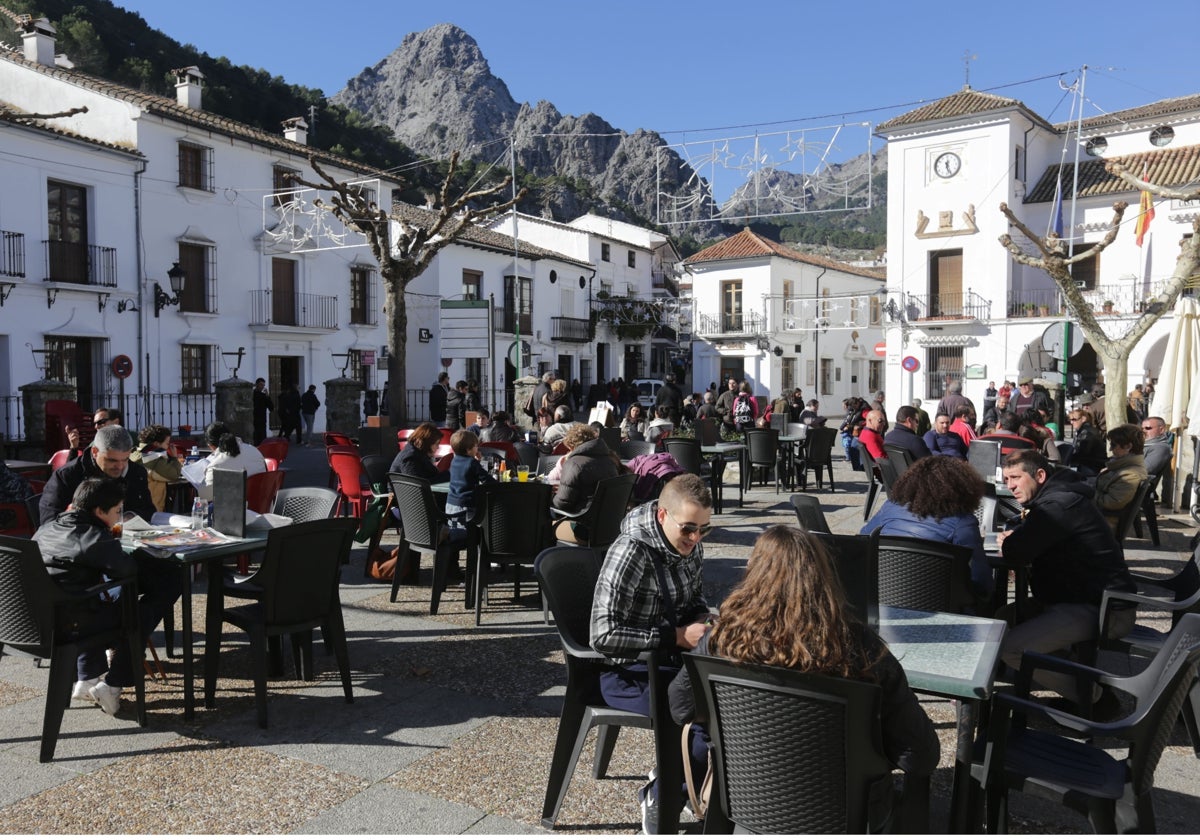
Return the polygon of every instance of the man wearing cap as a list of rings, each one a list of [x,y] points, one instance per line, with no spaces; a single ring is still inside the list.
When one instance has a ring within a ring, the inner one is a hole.
[[[1025,411],[1031,408],[1041,413],[1044,419],[1050,412],[1050,406],[1049,399],[1043,391],[1035,390],[1033,386],[1033,380],[1029,377],[1022,377],[1018,383],[1018,395],[1012,399],[1012,411],[1019,417],[1023,416]]]

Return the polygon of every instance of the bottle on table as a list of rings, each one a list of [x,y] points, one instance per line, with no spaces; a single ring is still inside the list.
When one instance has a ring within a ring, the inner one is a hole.
[[[198,498],[193,502],[191,528],[195,530],[206,528],[209,509],[208,501]]]

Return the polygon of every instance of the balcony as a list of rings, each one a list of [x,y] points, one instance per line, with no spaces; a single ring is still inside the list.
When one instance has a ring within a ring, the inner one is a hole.
[[[1162,280],[1147,282],[1131,278],[1128,282],[1101,285],[1090,289],[1081,289],[1082,297],[1097,314],[1133,314],[1142,312],[1148,302],[1163,292],[1170,281]],[[1009,291],[1007,317],[1058,317],[1066,313],[1063,295],[1057,288],[1047,289]]]
[[[336,330],[338,326],[338,299],[334,296],[276,293],[270,290],[250,292],[251,301],[250,326],[291,327],[322,330]]]
[[[0,276],[17,277],[25,277],[24,234],[7,231],[0,231]]]
[[[591,341],[593,336],[591,320],[567,317],[551,317],[551,340],[573,343],[587,343]]]
[[[115,248],[56,240],[43,240],[48,275],[44,278],[46,282],[67,283],[114,288],[117,284],[117,252]]]
[[[937,294],[927,295],[907,295],[904,313],[909,322],[932,321],[981,321],[990,318],[990,302],[970,291],[960,293]]]
[[[737,313],[699,314],[696,324],[696,334],[705,337],[754,337],[766,332],[766,322],[764,316],[755,312]]]
[[[678,286],[672,278],[661,269],[651,271],[652,288],[656,290],[664,290],[674,297],[678,297]]]

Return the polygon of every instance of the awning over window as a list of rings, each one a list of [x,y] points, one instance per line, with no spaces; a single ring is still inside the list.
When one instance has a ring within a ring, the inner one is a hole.
[[[914,343],[921,347],[969,347],[978,346],[979,342],[974,336],[964,335],[929,335],[916,338]]]

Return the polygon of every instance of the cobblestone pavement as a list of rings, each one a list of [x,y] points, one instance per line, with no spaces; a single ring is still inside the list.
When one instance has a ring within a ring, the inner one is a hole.
[[[25,834],[276,833],[342,834],[363,833],[536,833],[565,675],[556,635],[542,623],[540,604],[530,584],[517,600],[501,586],[494,590],[479,630],[454,589],[447,593],[438,617],[428,616],[428,563],[419,586],[401,587],[397,603],[389,603],[387,586],[363,578],[364,547],[359,546],[344,573],[342,588],[356,702],[344,704],[333,658],[316,649],[317,681],[273,680],[269,685],[271,728],[257,728],[245,637],[228,627],[215,710],[198,709],[194,722],[183,722],[180,660],[166,662],[168,681],[148,683],[149,726],[141,730],[132,718],[130,700],[114,720],[93,707],[74,704],[66,713],[54,762],[36,762],[48,671],[17,655],[0,661],[0,832]],[[647,732],[623,732],[607,779],[596,781],[583,769],[572,780],[556,830],[574,833],[638,833],[641,821],[635,795],[653,761]],[[795,522],[786,491],[776,495],[773,486],[749,491],[744,507],[728,502],[706,544],[706,588],[715,602],[739,579],[754,539],[769,524]],[[1159,768],[1156,804],[1160,832],[1191,832],[1200,813],[1197,764],[1182,728],[1176,729]],[[863,477],[840,462],[835,465],[836,490],[817,491],[834,532],[854,532],[862,526]],[[1138,569],[1170,571],[1183,563],[1193,527],[1187,520],[1165,517],[1161,550],[1138,538],[1129,542],[1130,565]],[[933,831],[945,831],[954,730],[952,706],[930,697],[923,701],[941,736],[943,757],[933,782]],[[1087,822],[1064,810],[1016,796],[1011,804],[1012,830],[1019,833],[1082,832]],[[287,458],[288,486],[327,483],[323,449],[301,447]],[[195,611],[198,639],[203,635],[203,581],[196,584]],[[580,766],[589,765],[590,746]]]

